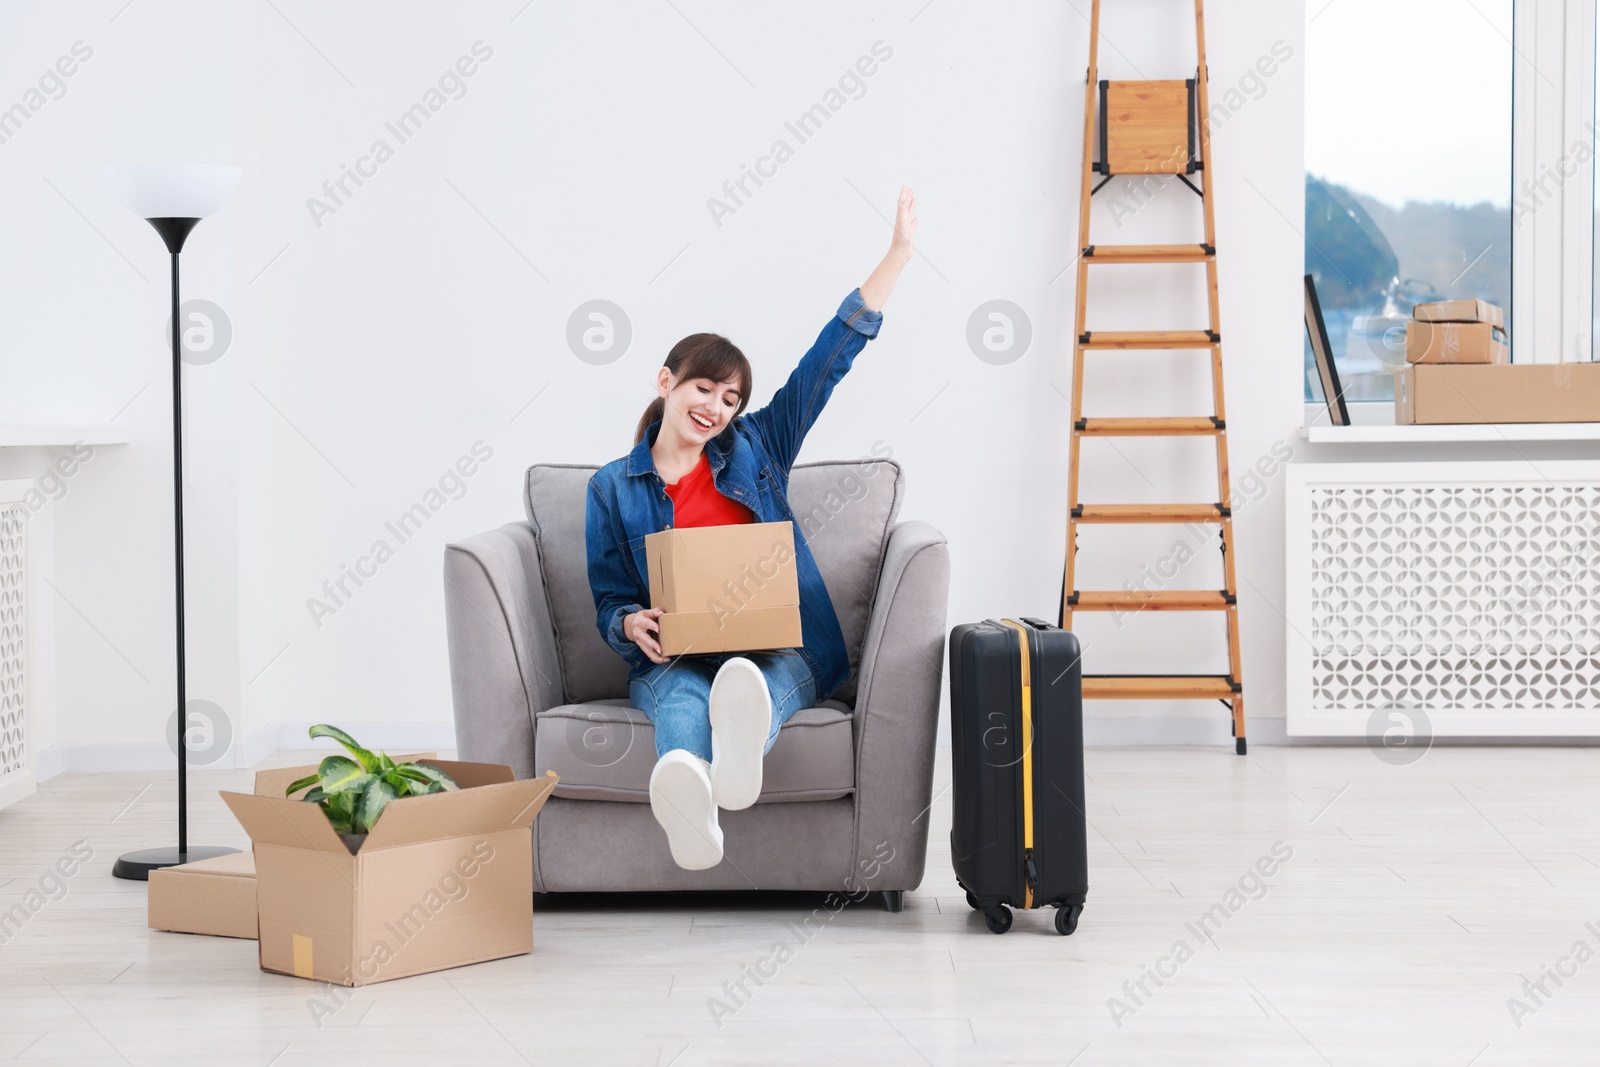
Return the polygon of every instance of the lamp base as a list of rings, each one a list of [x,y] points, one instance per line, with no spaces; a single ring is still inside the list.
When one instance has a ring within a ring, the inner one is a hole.
[[[149,849],[127,853],[117,859],[111,871],[114,877],[132,880],[148,880],[149,871],[239,852],[239,849],[213,846],[190,846],[186,852],[181,852],[175,847]]]

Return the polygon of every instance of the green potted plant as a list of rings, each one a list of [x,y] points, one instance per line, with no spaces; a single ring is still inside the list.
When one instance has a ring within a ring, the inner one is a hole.
[[[329,737],[345,748],[351,756],[331,755],[321,761],[318,772],[288,785],[284,794],[288,798],[303,789],[308,789],[302,800],[318,804],[353,855],[391,800],[461,789],[447,773],[429,764],[405,761],[397,763],[382,751],[375,754],[359,745],[348,733],[328,724],[316,724],[309,729],[310,738]]]

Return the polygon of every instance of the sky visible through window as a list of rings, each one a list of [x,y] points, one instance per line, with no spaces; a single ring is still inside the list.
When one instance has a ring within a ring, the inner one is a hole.
[[[1306,272],[1314,275],[1347,401],[1388,401],[1393,397],[1393,374],[1404,365],[1404,326],[1415,302],[1479,296],[1510,310],[1511,236],[1512,0],[1309,0],[1306,51]],[[1304,351],[1307,400],[1322,398],[1307,344]]]

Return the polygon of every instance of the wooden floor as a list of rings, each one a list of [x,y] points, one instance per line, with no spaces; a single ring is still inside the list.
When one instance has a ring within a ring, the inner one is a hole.
[[[816,897],[540,900],[532,955],[350,991],[348,1003],[318,1024],[314,984],[258,971],[254,942],[147,931],[144,884],[112,880],[108,868],[120,851],[167,843],[174,812],[171,777],[116,773],[60,776],[0,815],[0,912],[10,908],[78,841],[93,849],[93,861],[0,948],[0,1062],[299,1065],[349,1063],[468,1064],[1053,1064],[1474,1065],[1600,1062],[1600,753],[1593,749],[1436,748],[1411,767],[1388,766],[1364,748],[1256,748],[1244,759],[1218,749],[1095,748],[1088,751],[1091,891],[1078,933],[1058,937],[1048,912],[1019,914],[1010,933],[994,937],[966,906],[948,868],[948,755],[941,754],[927,875],[901,914],[887,914],[876,897],[846,908],[804,943],[788,928],[822,904]],[[248,772],[194,772],[194,841],[246,845],[215,791],[248,786]],[[794,954],[746,1000],[723,990],[783,939]],[[1277,844],[1293,855],[1258,883],[1250,872]],[[1197,935],[1201,917],[1220,903],[1211,938]],[[732,1012],[713,1017],[714,997]]]

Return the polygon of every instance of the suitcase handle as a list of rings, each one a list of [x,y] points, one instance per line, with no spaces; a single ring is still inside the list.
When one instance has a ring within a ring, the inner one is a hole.
[[[1059,629],[1055,625],[1035,617],[1019,617],[1015,620],[1037,630],[1046,630]],[[985,620],[986,623],[997,627],[1005,626],[1002,621],[991,617]]]

